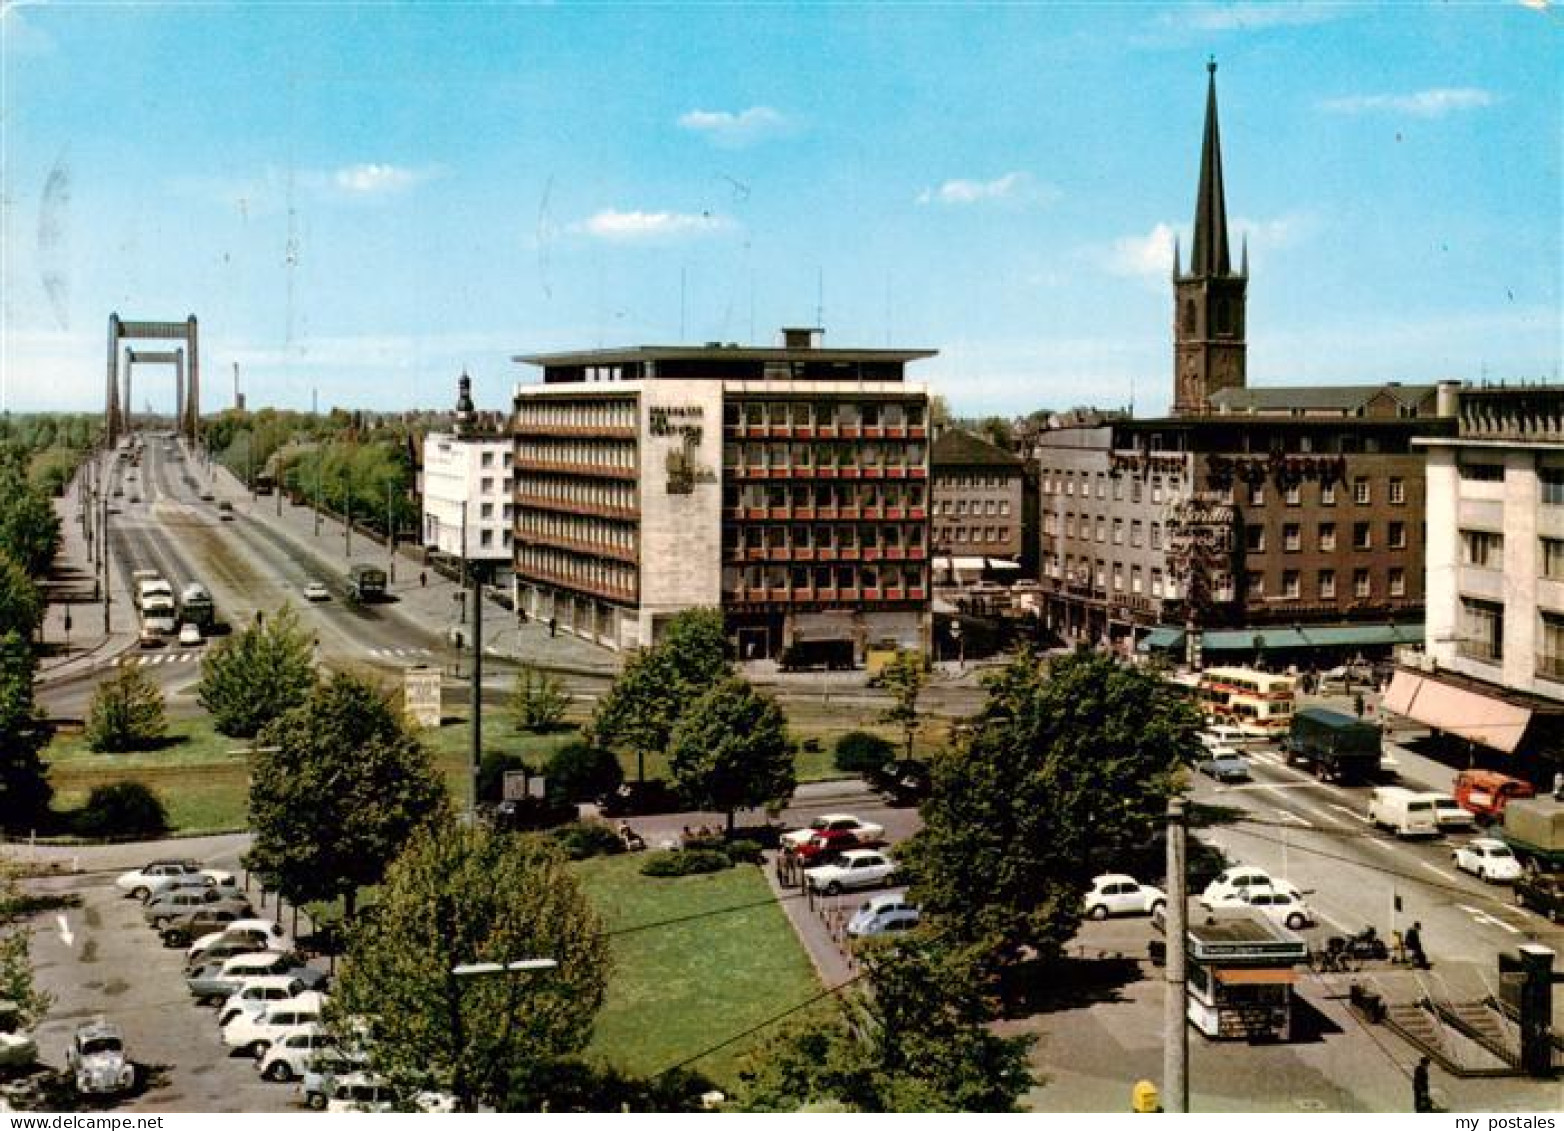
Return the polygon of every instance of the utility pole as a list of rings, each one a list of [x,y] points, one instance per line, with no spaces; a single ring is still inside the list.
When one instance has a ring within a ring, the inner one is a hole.
[[[461,504],[461,564],[462,574],[460,584],[463,589],[467,586],[469,571],[467,556],[468,551],[467,534],[467,519],[468,503],[464,500]],[[466,623],[466,607],[463,603],[461,623]]]
[[[351,465],[348,465],[344,488],[344,499],[345,519],[344,523],[345,557],[351,557],[351,525],[352,521],[351,510]]]
[[[101,552],[99,556],[102,565],[103,579],[104,632],[107,636],[111,632],[110,623],[111,586],[110,569],[110,549],[108,520],[110,491],[102,491],[100,495],[102,509],[100,527],[100,538]]]
[[[1165,922],[1164,1066],[1162,1096],[1164,1110],[1174,1113],[1188,1113],[1187,948],[1187,922],[1188,902],[1185,845],[1186,825],[1184,799],[1169,799],[1167,810],[1167,900]]]
[[[470,573],[472,584],[472,631],[471,638],[473,650],[470,716],[471,720],[471,748],[472,810],[475,822],[479,800],[479,779],[482,756],[482,685],[483,663],[482,614],[484,571],[488,563],[473,563]]]
[[[319,538],[321,530],[321,516],[323,465],[323,453],[318,446],[315,453],[316,480],[314,496],[314,535]]]
[[[394,523],[393,502],[394,484],[388,479],[386,486],[387,492],[387,519],[386,523],[388,555],[388,583],[395,584],[396,538],[397,532]]]

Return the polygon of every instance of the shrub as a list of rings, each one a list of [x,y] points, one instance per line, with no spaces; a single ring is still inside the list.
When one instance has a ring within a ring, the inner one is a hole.
[[[851,773],[873,773],[896,756],[896,749],[893,743],[884,737],[866,731],[856,730],[845,733],[838,739],[834,748],[834,763],[837,769]]]
[[[762,859],[762,847],[757,841],[746,839],[737,839],[727,844],[724,850],[732,862],[736,864],[744,863],[759,864]]]
[[[89,746],[94,752],[118,753],[149,747],[166,735],[163,692],[138,666],[126,665],[120,667],[111,678],[99,685],[91,702],[84,732]]]
[[[570,699],[562,681],[554,675],[540,671],[530,665],[523,665],[517,673],[510,704],[518,731],[545,732],[552,730],[562,722],[569,707]]]
[[[95,787],[75,820],[76,831],[82,835],[97,837],[123,837],[132,838],[158,835],[168,831],[167,812],[156,793],[139,781],[124,781]]]
[[[581,860],[600,855],[614,855],[625,851],[624,844],[614,828],[601,821],[582,821],[567,825],[551,834],[572,860]]]
[[[654,877],[674,877],[722,871],[732,866],[732,861],[725,852],[703,849],[689,849],[657,852],[650,855],[640,869],[643,875]]]
[[[617,758],[611,751],[582,740],[573,740],[561,746],[548,761],[545,771],[550,795],[574,801],[592,800],[616,790],[623,780],[623,770]]]

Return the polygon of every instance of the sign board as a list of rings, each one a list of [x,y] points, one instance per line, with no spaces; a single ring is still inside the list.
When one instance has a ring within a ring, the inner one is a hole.
[[[404,712],[411,725],[422,728],[439,727],[442,715],[442,675],[439,668],[420,665],[406,669],[404,673]]]
[[[541,799],[545,796],[546,779],[541,775],[528,773],[528,771],[505,771],[503,775],[502,788],[502,799],[509,801],[523,800],[529,797]]]

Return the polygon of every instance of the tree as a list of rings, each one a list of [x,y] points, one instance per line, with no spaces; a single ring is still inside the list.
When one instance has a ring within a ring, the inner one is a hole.
[[[202,663],[202,678],[197,690],[198,700],[212,715],[218,731],[234,737],[254,737],[266,723],[303,702],[314,686],[313,643],[291,606],[285,605],[260,623],[250,626],[211,649]]]
[[[0,548],[22,567],[30,577],[41,577],[48,571],[59,541],[59,521],[51,501],[44,493],[34,488],[28,480],[26,469],[16,449],[11,448],[0,462]]]
[[[929,678],[927,663],[921,654],[908,650],[898,650],[896,654],[879,672],[880,684],[892,697],[892,705],[880,714],[880,721],[900,727],[904,735],[904,757],[911,758],[915,739],[920,723],[917,707],[919,697]]]
[[[1200,717],[1192,705],[1152,675],[1085,652],[1056,658],[1045,665],[1029,654],[1018,658],[989,681],[988,698],[968,736],[955,749],[937,754],[931,764],[931,793],[921,808],[925,828],[903,847],[900,858],[913,880],[912,895],[952,941],[978,949],[996,966],[1015,959],[1024,946],[1048,960],[1058,955],[1079,924],[1083,896],[1092,875],[1108,862],[1130,855],[1152,840],[1183,767],[1198,757]]]
[[[574,740],[561,746],[550,758],[544,771],[550,795],[571,801],[594,800],[617,789],[623,780],[623,771],[618,760],[611,751],[583,740]]]
[[[27,641],[14,631],[0,634],[0,828],[20,830],[36,828],[47,815],[52,792],[39,753],[48,742],[49,730],[34,699],[35,657]]]
[[[295,903],[343,897],[351,919],[359,887],[380,883],[390,862],[418,827],[449,816],[451,799],[426,749],[410,734],[384,694],[370,682],[349,674],[340,674],[313,689],[303,703],[268,723],[260,732],[249,795],[253,841],[245,863]]]
[[[866,731],[854,730],[842,734],[835,743],[833,757],[835,768],[848,773],[871,774],[881,770],[896,757],[896,746],[882,736]]]
[[[96,752],[118,753],[147,748],[155,744],[166,735],[167,726],[163,691],[145,673],[139,665],[123,664],[110,677],[98,686],[91,702],[85,728],[85,736],[91,749]]]
[[[607,747],[632,749],[638,757],[638,777],[644,781],[644,754],[665,750],[683,712],[708,689],[731,673],[728,645],[720,609],[693,609],[680,612],[667,623],[662,639],[652,648],[633,654],[599,705],[591,727],[594,740]]]
[[[449,1088],[465,1111],[503,1101],[512,1066],[540,1062],[580,1051],[591,1038],[594,1017],[604,998],[610,959],[602,924],[559,850],[541,838],[509,836],[484,827],[429,823],[416,832],[388,872],[373,914],[356,924],[333,996],[331,1019],[346,1041],[360,1018],[373,1019],[373,1067],[397,1085]],[[480,963],[505,964],[526,959],[553,959],[555,969],[465,976],[454,973],[458,966]]]
[[[972,964],[924,939],[867,946],[862,953],[867,989],[843,1001],[854,1032],[813,1021],[782,1035],[754,1057],[742,1077],[745,1106],[752,1110],[795,1111],[805,1107],[873,1112],[1010,1112],[1032,1083],[1026,1060],[1031,1037],[1004,1038],[988,1030],[994,1012],[981,991],[982,975]]]
[[[167,813],[162,801],[152,789],[138,781],[122,781],[94,787],[75,821],[75,831],[84,836],[145,838],[161,835],[168,830]]]
[[[38,989],[35,983],[29,949],[31,931],[26,921],[29,915],[28,901],[21,890],[15,873],[8,864],[0,865],[0,1001],[12,1002],[17,1009],[16,1022],[22,1029],[30,1029],[43,1019],[52,1003],[52,996]]]
[[[733,832],[735,810],[789,798],[796,784],[793,750],[787,736],[784,715],[774,699],[758,694],[746,680],[732,676],[711,688],[685,712],[669,741],[669,765],[682,794],[693,806],[726,812],[729,835]]]
[[[14,632],[24,640],[31,640],[42,618],[42,602],[38,589],[21,565],[4,550],[0,550],[0,634]]]
[[[552,730],[562,722],[569,707],[570,699],[561,680],[557,676],[541,671],[529,664],[523,664],[518,671],[510,701],[510,706],[518,731],[543,732]]]

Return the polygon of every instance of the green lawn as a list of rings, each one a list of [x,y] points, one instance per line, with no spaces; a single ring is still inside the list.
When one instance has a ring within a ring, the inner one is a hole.
[[[821,988],[805,952],[757,866],[745,865],[720,873],[671,879],[645,878],[638,873],[644,855],[589,859],[575,867],[611,934],[614,968],[604,1006],[597,1019],[591,1051],[627,1071],[640,1074],[658,1073],[748,1030],[809,999]],[[771,1027],[716,1051],[689,1065],[720,1083],[730,1083],[745,1052],[768,1039],[776,1030]]]

